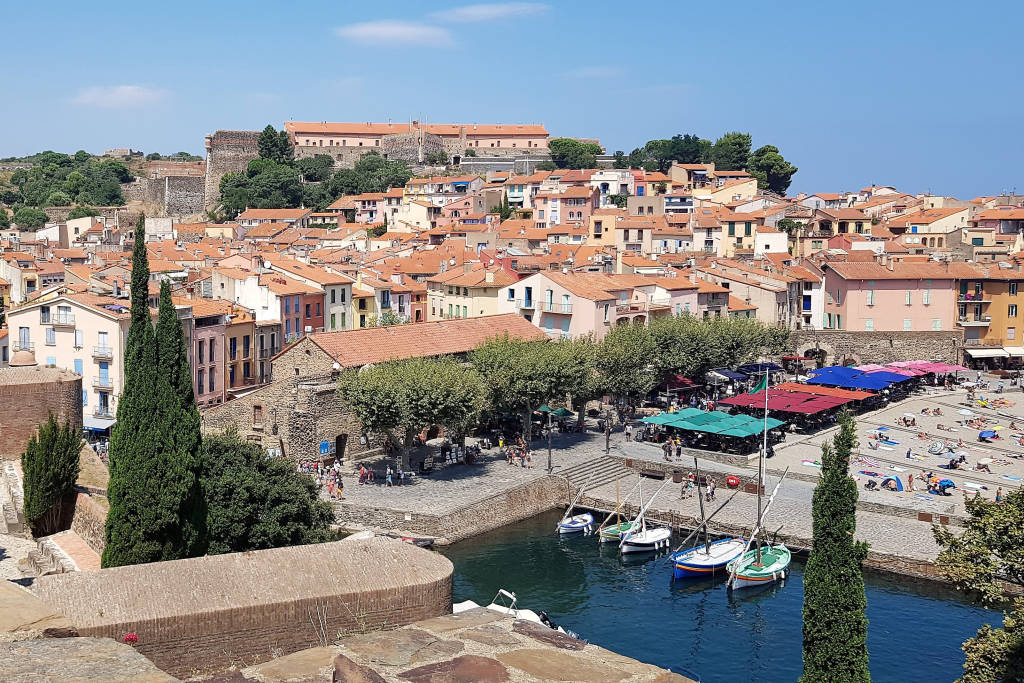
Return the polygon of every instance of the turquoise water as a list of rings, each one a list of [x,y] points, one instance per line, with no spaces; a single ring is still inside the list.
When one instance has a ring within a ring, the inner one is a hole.
[[[801,673],[801,622],[803,566],[795,562],[786,585],[732,597],[721,582],[673,582],[670,561],[650,556],[622,561],[614,547],[600,546],[594,537],[560,537],[553,531],[559,515],[552,512],[443,549],[455,566],[455,602],[468,599],[487,605],[500,587],[518,593],[521,607],[546,611],[555,622],[602,647],[694,677],[704,683],[763,681],[795,681]],[[966,603],[951,591],[866,574],[872,678],[877,683],[949,682],[960,676],[963,659],[960,644],[985,623],[1001,624],[1001,615]]]

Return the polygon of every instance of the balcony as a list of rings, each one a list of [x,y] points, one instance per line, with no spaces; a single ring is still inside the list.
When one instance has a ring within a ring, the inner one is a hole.
[[[960,303],[990,303],[991,299],[987,298],[987,293],[983,292],[979,293],[958,293],[957,302]]]
[[[988,327],[991,323],[991,316],[982,316],[971,318],[966,317],[968,316],[961,316],[958,320],[958,324],[962,327]]]
[[[92,415],[95,417],[105,419],[114,419],[115,415],[111,413],[109,406],[98,406],[93,410]]]
[[[73,313],[59,312],[56,313],[52,313],[48,316],[49,320],[49,324],[55,327],[75,327],[75,317]]]
[[[35,347],[34,343],[26,341],[14,341],[11,346],[11,352],[23,351],[34,352]]]
[[[515,300],[516,308],[520,310],[525,309],[531,310],[535,308],[535,302],[531,299],[525,299],[523,300]]]
[[[270,347],[268,348],[260,348],[258,351],[258,356],[260,360],[268,359],[276,355],[281,351],[280,347]]]
[[[566,331],[550,329],[546,329],[544,330],[548,337],[554,340],[567,340],[571,338],[570,333]]]
[[[541,302],[539,305],[540,310],[547,313],[570,314],[572,313],[572,303]]]
[[[254,386],[258,383],[256,377],[244,377],[236,380],[228,389],[231,391],[239,390]]]
[[[92,358],[99,360],[113,360],[113,351],[111,347],[101,346],[94,346],[92,354]]]
[[[93,378],[92,385],[94,388],[103,389],[113,389],[113,384],[112,379],[108,376],[106,377],[102,376],[98,376]]]

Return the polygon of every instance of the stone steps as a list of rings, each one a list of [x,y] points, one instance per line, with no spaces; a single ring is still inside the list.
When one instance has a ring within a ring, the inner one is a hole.
[[[23,514],[24,506],[21,479],[13,461],[6,461],[0,471],[0,529],[4,533],[16,534],[20,535],[26,533],[26,526]]]
[[[38,540],[36,549],[30,551],[26,559],[21,563],[20,568],[25,574],[36,577],[47,575],[79,571],[72,559],[64,553],[51,537],[46,537]]]
[[[572,486],[579,487],[586,486],[593,488],[607,484],[624,477],[632,477],[635,473],[623,465],[620,461],[610,457],[599,457],[563,470],[559,475],[565,477]]]

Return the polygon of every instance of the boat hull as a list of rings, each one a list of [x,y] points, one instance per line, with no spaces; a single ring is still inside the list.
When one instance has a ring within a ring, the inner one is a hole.
[[[568,518],[563,518],[558,525],[558,530],[559,534],[589,533],[593,526],[594,519],[590,513],[584,513]]]
[[[606,543],[619,542],[623,534],[632,532],[638,530],[638,525],[628,522],[624,522],[617,525],[606,527],[599,532],[599,543]]]
[[[673,555],[674,573],[674,578],[705,578],[725,571],[726,566],[742,554],[746,546],[746,541],[741,538],[726,538],[714,542],[710,544],[711,553],[706,553],[702,545]]]
[[[671,530],[662,528],[649,529],[625,537],[621,542],[620,548],[622,553],[637,553],[652,552],[669,547],[671,535]]]
[[[756,548],[751,550],[727,565],[727,570],[735,575],[730,584],[730,589],[739,589],[770,585],[783,580],[788,576],[791,557],[789,549],[784,545],[779,545],[766,547],[761,549],[762,561],[761,566],[756,566],[757,552]]]

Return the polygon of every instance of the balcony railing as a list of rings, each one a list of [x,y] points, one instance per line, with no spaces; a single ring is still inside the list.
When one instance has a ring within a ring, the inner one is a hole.
[[[113,356],[113,350],[111,347],[101,346],[94,346],[92,356],[97,359],[103,359],[112,360]]]
[[[268,359],[276,355],[281,351],[280,347],[266,347],[258,349],[258,355],[259,359]]]
[[[961,303],[990,303],[987,293],[983,292],[978,293],[974,292],[974,293],[968,292],[970,293],[958,293],[957,301]]]
[[[110,411],[109,407],[99,406],[93,410],[93,416],[98,418],[113,419],[115,416]]]
[[[254,377],[244,377],[240,379],[236,379],[234,383],[229,387],[229,390],[233,390],[240,389],[256,385],[258,380]]]
[[[520,300],[516,300],[515,304],[517,309],[535,309],[535,304],[534,300],[530,299],[522,299]]]
[[[21,351],[26,351],[33,352],[35,348],[35,344],[31,342],[23,341],[15,341],[12,345],[12,352]]]
[[[101,388],[113,389],[113,384],[112,380],[108,375],[107,377],[101,376],[97,376],[93,378],[92,386],[96,388]]]
[[[572,314],[572,303],[543,302],[538,305],[543,312],[565,314]]]
[[[991,316],[976,316],[972,318],[965,316],[960,316],[958,320],[958,324],[965,327],[978,326],[987,326],[991,324]]]
[[[68,313],[62,313],[58,312],[50,316],[51,320],[50,324],[57,327],[71,327],[75,326],[75,318],[74,314]]]

